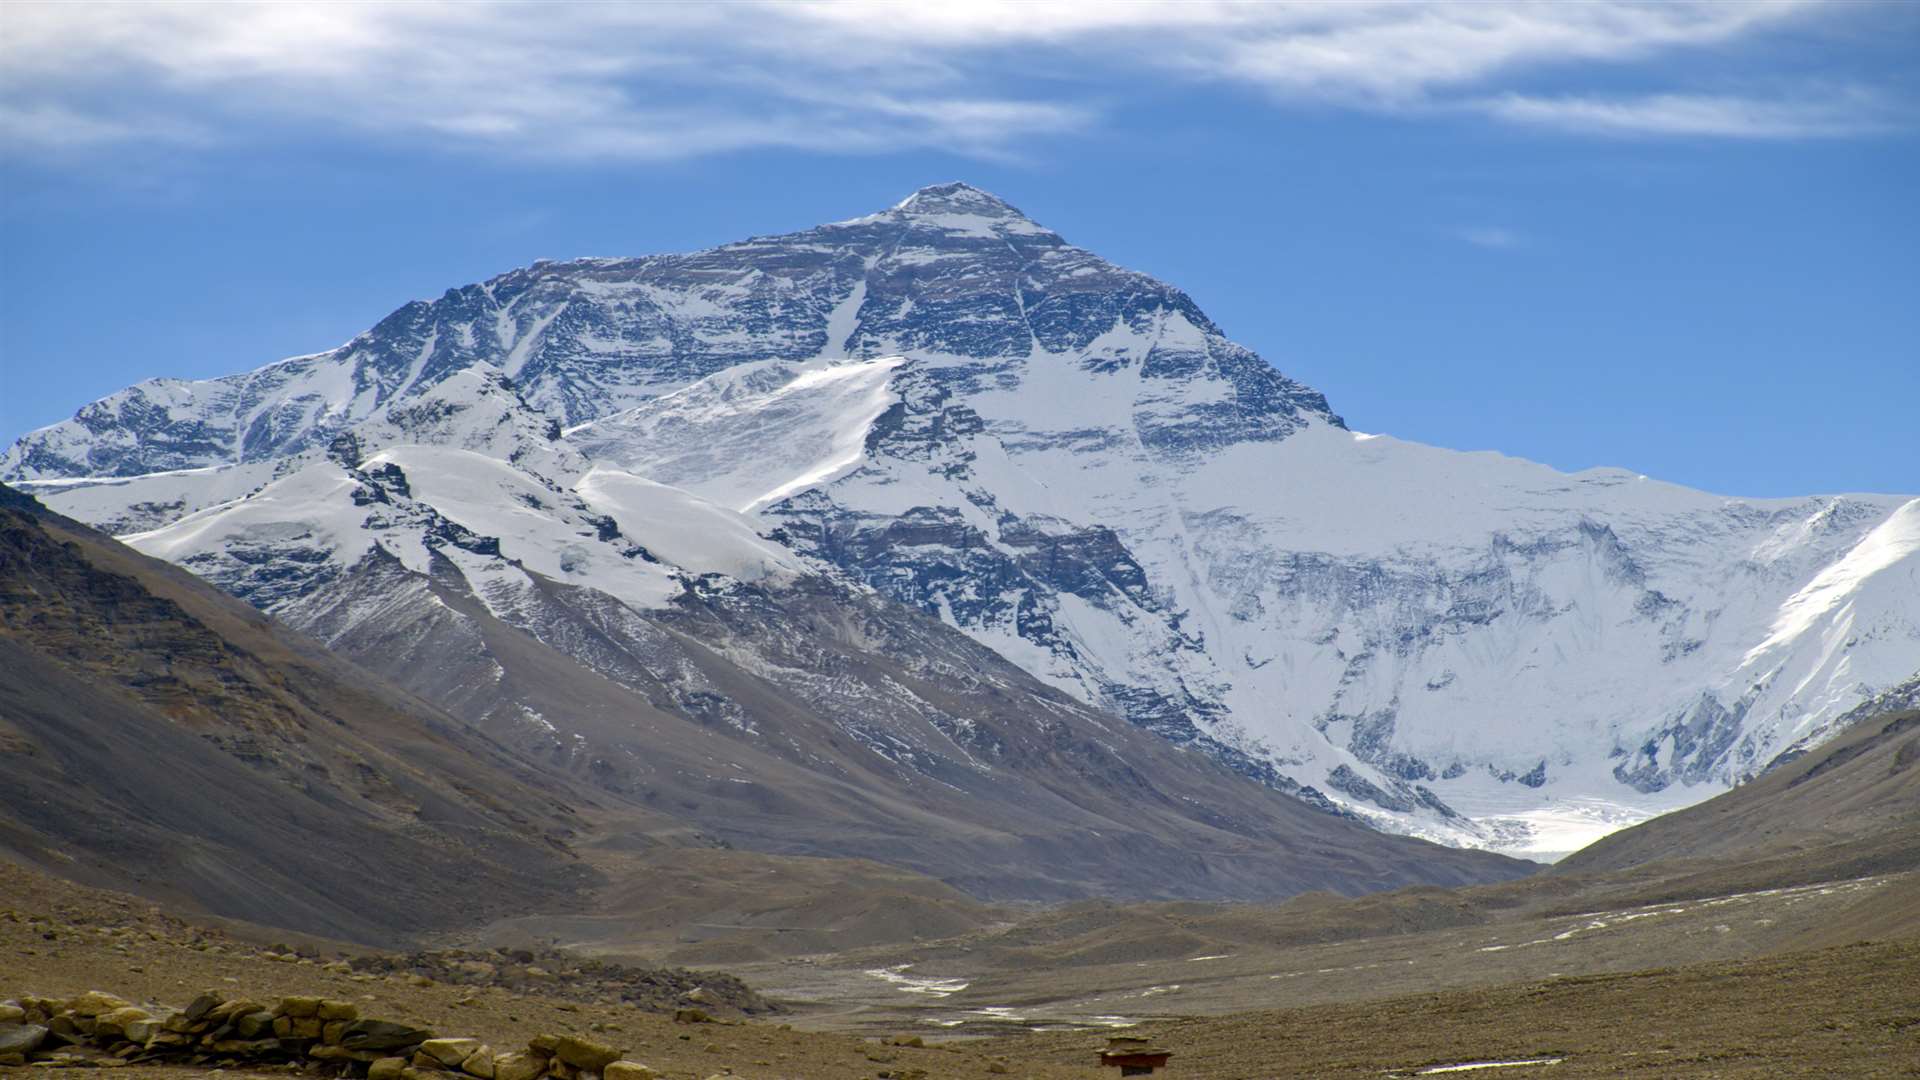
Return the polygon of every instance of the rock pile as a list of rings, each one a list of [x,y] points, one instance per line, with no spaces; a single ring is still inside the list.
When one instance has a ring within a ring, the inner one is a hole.
[[[421,976],[446,985],[489,986],[585,1002],[619,1003],[657,1012],[671,1012],[689,1003],[746,1015],[764,1015],[782,1011],[734,976],[716,972],[696,972],[684,969],[633,967],[549,948],[525,949],[502,948],[487,950],[454,949],[351,957],[341,962],[352,972],[377,975]]]
[[[98,990],[67,999],[28,997],[0,1003],[0,1066],[63,1065],[102,1067],[149,1063],[213,1067],[254,1067],[295,1064],[319,1073],[377,1080],[655,1080],[655,1072],[641,1063],[624,1060],[618,1048],[574,1036],[537,1035],[523,1052],[501,1053],[473,1038],[437,1037],[433,1031],[398,1022],[360,1017],[354,1004],[315,997],[286,997],[273,1005],[206,992],[182,1009],[153,1005],[140,1006]]]

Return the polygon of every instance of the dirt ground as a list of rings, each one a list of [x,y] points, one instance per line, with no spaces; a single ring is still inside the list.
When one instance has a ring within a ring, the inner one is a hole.
[[[1134,1029],[1175,1052],[1168,1078],[1343,1077],[1413,1076],[1425,1069],[1476,1062],[1559,1059],[1555,1064],[1466,1072],[1514,1080],[1586,1077],[1709,1078],[1867,1078],[1920,1076],[1920,940],[1856,945],[1780,957],[1625,974],[1573,977],[1490,988],[1153,1024]],[[1085,1036],[1044,1033],[991,1044],[1025,1062],[1072,1062],[1084,1049]]]
[[[499,1048],[518,1048],[537,1033],[580,1034],[618,1046],[671,1080],[698,1080],[718,1074],[765,1080],[869,1080],[884,1071],[924,1070],[928,1080],[987,1076],[996,1056],[972,1044],[947,1048],[896,1047],[846,1034],[783,1030],[780,1019],[743,1023],[683,1025],[631,1006],[575,1002],[500,989],[445,985],[416,986],[402,976],[357,976],[325,970],[313,960],[268,960],[266,949],[174,919],[140,900],[71,886],[0,864],[0,1000],[20,994],[67,996],[95,988],[133,1000],[183,1005],[204,989],[267,1000],[291,994],[319,995],[356,1002],[365,1016],[415,1023],[445,1035],[476,1036]],[[171,1080],[208,1075],[202,1070],[140,1067],[117,1070],[62,1070],[63,1077],[111,1071],[122,1080]],[[1011,1075],[1060,1080],[1086,1080],[1101,1074],[1084,1064],[1021,1064]],[[45,1075],[46,1069],[31,1068],[0,1071]]]
[[[1175,1051],[1169,1080],[1413,1076],[1425,1069],[1479,1062],[1558,1059],[1486,1072],[1503,1077],[1920,1077],[1920,941],[1905,940],[1642,972],[1543,979],[1498,986],[1219,1016],[1156,1021],[1134,1028]],[[541,1032],[581,1034],[614,1043],[674,1080],[730,1076],[759,1080],[874,1080],[923,1072],[927,1080],[1004,1075],[1042,1080],[1090,1080],[1117,1075],[1092,1064],[1105,1033],[1084,1029],[938,1043],[939,1036],[905,1023],[895,1034],[922,1036],[928,1047],[898,1047],[842,1032],[792,1030],[785,1016],[740,1023],[683,1025],[630,1006],[492,988],[415,984],[404,977],[355,975],[325,970],[314,960],[274,959],[258,943],[169,917],[141,900],[78,888],[0,866],[0,998],[22,993],[65,995],[98,988],[129,998],[181,1004],[205,988],[266,998],[299,992],[356,1001],[365,1015],[420,1023],[446,1035],[474,1035],[505,1049]],[[139,1080],[206,1080],[201,1070],[135,1067]]]

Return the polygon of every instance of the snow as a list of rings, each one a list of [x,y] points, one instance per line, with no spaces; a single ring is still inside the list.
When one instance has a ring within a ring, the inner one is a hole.
[[[719,573],[751,582],[804,573],[804,563],[785,547],[760,535],[755,521],[743,514],[727,509],[681,489],[662,484],[619,470],[594,467],[573,488],[594,509],[615,519],[623,533],[659,557],[697,574]]]
[[[1565,1060],[1563,1057],[1536,1057],[1521,1059],[1492,1060],[1431,1067],[1418,1070],[1412,1075],[1423,1076],[1501,1068],[1530,1066],[1546,1066],[1558,1064]]]
[[[293,542],[330,551],[338,564],[351,564],[372,547],[372,539],[359,528],[364,514],[350,499],[359,483],[331,462],[307,467],[273,483],[254,496],[201,510],[160,529],[124,535],[119,539],[147,555],[180,563],[197,554],[229,551],[256,544],[285,544]]]
[[[554,580],[586,584],[640,607],[660,607],[683,590],[669,567],[623,556],[615,546],[599,538],[585,506],[559,496],[532,476],[483,454],[448,447],[409,446],[388,447],[367,459],[366,468],[393,463],[403,471],[414,497],[479,536],[499,539],[501,555],[520,566]]]
[[[246,495],[271,481],[281,464],[276,462],[256,462],[243,465],[223,465],[163,471],[128,477],[84,477],[15,481],[15,485],[66,514],[116,535],[147,531],[199,511]]]
[[[899,356],[866,361],[762,362],[740,365],[626,411],[567,431],[566,441],[593,460],[681,488],[719,504],[743,512],[763,507],[799,490],[834,480],[858,464],[871,425],[898,399],[889,386],[890,375],[905,362]]]
[[[910,963],[887,968],[870,969],[864,972],[868,976],[893,984],[895,988],[903,992],[938,998],[947,997],[966,989],[970,983],[962,980],[920,977],[904,974],[912,967]]]
[[[1876,575],[1889,570],[1920,552],[1920,498],[1902,505],[1844,557],[1827,568],[1783,604],[1768,638],[1747,655],[1750,660],[1811,631],[1816,625],[1853,600],[1865,584]]]

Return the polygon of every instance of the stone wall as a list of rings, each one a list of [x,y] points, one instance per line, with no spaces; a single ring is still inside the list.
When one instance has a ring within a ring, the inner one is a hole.
[[[67,1000],[27,996],[0,1004],[0,1066],[43,1065],[109,1066],[165,1064],[213,1068],[237,1068],[294,1065],[322,1075],[385,1080],[656,1080],[654,1070],[624,1058],[616,1047],[572,1036],[539,1035],[522,1051],[499,1052],[475,1038],[443,1036],[409,1024],[363,1017],[353,1003],[316,997],[288,996],[273,1004],[205,992],[182,1008],[135,1004],[102,991],[89,991]],[[691,1023],[710,1019],[702,1010],[682,1009],[675,1019]]]

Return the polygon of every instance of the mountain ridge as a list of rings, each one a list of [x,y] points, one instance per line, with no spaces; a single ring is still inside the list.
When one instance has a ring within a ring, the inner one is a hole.
[[[233,564],[231,549],[183,546],[183,516],[219,507],[233,521],[260,486],[305,466],[341,433],[381,430],[403,475],[417,444],[474,446],[534,478],[515,497],[581,499],[582,461],[680,489],[681,509],[710,503],[815,568],[946,620],[1054,687],[1275,786],[1385,827],[1458,843],[1546,855],[1734,783],[1920,665],[1914,553],[1902,544],[1870,574],[1830,576],[1799,635],[1772,636],[1780,612],[1864,543],[1914,512],[1900,496],[1722,499],[1610,469],[1568,475],[1501,455],[1457,453],[1349,431],[1324,399],[1233,342],[1180,290],[1098,259],[976,188],[948,183],[861,218],[679,255],[542,263],[404,307],[341,349],[190,389],[133,387],[9,449],[3,469],[70,511],[207,565]],[[482,416],[458,378],[492,386],[505,442],[447,415]],[[659,514],[580,503],[567,519],[577,534],[601,516],[632,532]],[[692,579],[662,565],[656,595],[632,600],[658,604]],[[556,547],[494,538],[534,566]],[[498,515],[469,510],[462,527],[486,537]],[[83,476],[155,469],[211,469],[191,476]],[[778,429],[807,446],[784,457],[765,434]],[[841,397],[819,392],[820,380],[862,387]],[[605,580],[650,570],[613,561]]]

